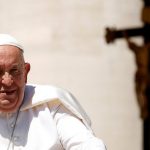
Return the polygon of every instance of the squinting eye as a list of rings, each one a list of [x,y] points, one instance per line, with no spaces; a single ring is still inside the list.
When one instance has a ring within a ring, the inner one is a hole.
[[[21,72],[17,69],[15,68],[11,70],[10,73],[10,74],[15,75],[17,75]]]
[[[4,74],[3,73],[2,69],[1,71],[0,69],[0,75]]]

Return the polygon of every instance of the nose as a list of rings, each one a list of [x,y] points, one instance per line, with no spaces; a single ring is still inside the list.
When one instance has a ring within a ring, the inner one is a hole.
[[[11,86],[13,82],[12,77],[8,72],[4,72],[6,73],[2,76],[2,82],[1,80],[2,84],[4,84],[6,86]]]

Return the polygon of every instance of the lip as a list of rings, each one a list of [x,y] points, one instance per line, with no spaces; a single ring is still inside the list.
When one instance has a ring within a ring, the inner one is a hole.
[[[7,105],[14,103],[14,99],[16,99],[16,94],[17,90],[13,89],[9,90],[0,90],[0,103],[3,104],[9,104]]]
[[[6,110],[14,108],[17,103],[16,92],[18,90],[12,89],[10,90],[1,90],[0,93],[0,107],[3,109],[8,109]]]
[[[11,94],[15,92],[17,90],[13,89],[11,90],[1,90],[0,93],[3,94],[3,93],[6,94],[10,95]]]
[[[8,100],[2,100],[0,104],[0,108],[4,111],[9,111],[9,112],[13,110],[14,110],[15,106],[16,108],[17,102],[16,100],[12,102]]]

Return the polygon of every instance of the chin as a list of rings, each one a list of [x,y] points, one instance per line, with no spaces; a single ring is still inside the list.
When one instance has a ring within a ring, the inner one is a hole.
[[[15,112],[19,109],[22,102],[23,101],[20,101],[16,100],[16,102],[9,105],[4,106],[0,106],[0,112],[10,113],[14,113]]]

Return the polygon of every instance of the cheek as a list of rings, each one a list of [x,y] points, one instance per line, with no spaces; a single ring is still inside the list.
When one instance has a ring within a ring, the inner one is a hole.
[[[25,85],[26,81],[26,79],[24,75],[20,76],[17,78],[16,79],[14,82],[15,84],[16,85],[21,88]]]
[[[23,79],[25,83],[27,83],[27,79],[28,73],[26,70],[23,76],[24,79]]]
[[[19,82],[17,82],[16,85],[18,89],[17,95],[19,99],[19,102],[22,98],[23,99],[25,87],[25,82],[23,81]]]

